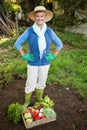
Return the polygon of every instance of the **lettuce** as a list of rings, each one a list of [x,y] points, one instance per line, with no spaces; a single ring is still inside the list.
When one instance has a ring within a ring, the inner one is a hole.
[[[7,115],[8,119],[12,121],[13,121],[16,125],[18,121],[19,122],[21,119],[22,105],[21,105],[18,103],[13,103],[9,105],[8,108]]]
[[[56,114],[54,110],[51,108],[48,108],[44,109],[44,110],[43,114],[47,117],[51,117],[55,115]]]

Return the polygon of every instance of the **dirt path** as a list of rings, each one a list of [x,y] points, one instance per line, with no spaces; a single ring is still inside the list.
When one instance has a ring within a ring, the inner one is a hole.
[[[54,108],[57,114],[57,120],[53,122],[49,123],[39,126],[29,129],[32,130],[87,130],[87,102],[82,99],[78,94],[76,94],[75,90],[73,90],[70,86],[69,90],[66,90],[65,88],[58,85],[50,85],[52,86],[47,86],[47,87],[45,90],[45,91],[44,95],[48,95],[54,102],[55,103]],[[7,109],[9,104],[17,102],[22,103],[23,103],[24,97],[24,92],[25,80],[17,80],[10,83],[8,84],[7,88],[3,89],[2,93],[0,95],[0,130],[26,130],[25,126],[24,125],[22,120],[16,125],[9,121],[8,122],[7,115]],[[35,101],[35,97],[33,93],[32,100],[32,102]]]

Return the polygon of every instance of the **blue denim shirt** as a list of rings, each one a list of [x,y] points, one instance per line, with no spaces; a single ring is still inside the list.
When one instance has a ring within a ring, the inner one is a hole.
[[[51,28],[47,27],[46,31],[44,35],[45,35],[46,43],[46,48],[43,54],[43,56],[41,60],[40,57],[38,45],[38,37],[36,33],[34,31],[32,27],[28,27],[30,28],[27,28],[25,32],[19,37],[15,43],[15,46],[17,50],[20,50],[22,48],[22,44],[27,41],[29,46],[29,53],[34,55],[35,59],[34,57],[34,61],[28,61],[28,64],[34,66],[39,66],[46,65],[50,64],[50,62],[46,60],[46,55],[50,53],[50,47],[53,42],[56,46],[56,50],[60,50],[59,51],[61,50],[63,45],[61,41],[57,36],[53,30]]]

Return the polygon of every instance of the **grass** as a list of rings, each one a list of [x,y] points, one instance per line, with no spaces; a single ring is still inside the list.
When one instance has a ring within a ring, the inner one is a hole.
[[[59,36],[63,42],[64,45],[63,48],[57,57],[56,60],[52,61],[51,60],[51,65],[48,76],[47,83],[48,84],[52,84],[56,82],[57,83],[65,87],[70,86],[76,89],[77,92],[86,100],[87,100],[87,50],[86,39],[84,39],[84,36],[80,34],[68,33],[69,32],[63,33],[58,33]],[[2,87],[6,87],[7,83],[15,79],[16,78],[14,77],[19,78],[17,77],[26,78],[27,64],[27,62],[23,61],[21,57],[14,47],[14,43],[16,40],[16,38],[15,38],[2,42],[4,41],[0,42],[0,47],[8,49],[8,51],[1,54],[0,61],[1,62],[0,67],[0,86]],[[25,44],[24,46],[23,44],[23,48],[27,53],[27,44]],[[54,45],[51,46],[51,51],[53,51],[54,47]]]
[[[80,95],[86,99],[87,97],[87,59],[86,61],[87,56],[86,51],[82,50],[72,49],[74,50],[66,51],[65,53],[65,50],[61,52],[55,61],[51,63],[51,67],[49,73],[48,79],[48,83],[52,83],[56,82],[66,87],[66,86],[70,86],[75,88],[80,94]]]
[[[66,44],[67,44],[73,47],[73,48],[86,49],[87,49],[87,39],[85,39],[84,35],[80,34],[79,33],[75,34],[71,32],[72,33],[68,32],[63,32],[65,33],[58,33],[59,37],[61,38],[65,45]]]

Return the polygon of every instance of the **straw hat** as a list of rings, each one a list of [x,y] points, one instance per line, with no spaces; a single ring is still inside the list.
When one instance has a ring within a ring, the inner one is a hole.
[[[35,21],[35,13],[41,11],[45,12],[46,15],[45,22],[47,22],[51,20],[53,16],[53,13],[45,8],[44,6],[38,6],[36,7],[35,7],[34,11],[33,11],[28,14],[28,16],[31,20]]]

